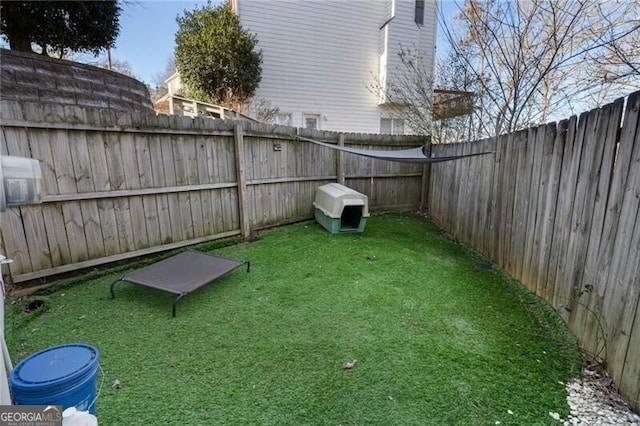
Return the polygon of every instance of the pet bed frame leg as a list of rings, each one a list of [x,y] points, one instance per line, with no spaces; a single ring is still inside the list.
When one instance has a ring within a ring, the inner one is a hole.
[[[121,281],[124,277],[125,276],[121,277],[112,282],[110,287],[111,299],[115,299],[115,289],[114,291],[115,284],[116,284]]]
[[[176,317],[176,308],[177,304],[182,298],[188,294],[189,293],[183,293],[179,295],[178,295],[174,301],[172,308],[172,317]]]

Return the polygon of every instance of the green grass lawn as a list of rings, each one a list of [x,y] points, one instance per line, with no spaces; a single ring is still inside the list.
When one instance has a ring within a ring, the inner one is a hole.
[[[548,415],[552,412],[568,415],[564,382],[580,373],[579,353],[576,342],[554,311],[501,272],[476,266],[482,257],[445,237],[431,222],[409,214],[372,215],[363,234],[332,235],[312,221],[265,232],[257,242],[215,249],[213,245],[199,247],[218,254],[252,261],[250,274],[242,268],[184,298],[178,305],[177,318],[171,318],[172,295],[126,283],[117,284],[117,299],[110,300],[109,285],[122,271],[87,278],[35,297],[45,300],[45,307],[31,313],[23,313],[24,300],[7,307],[7,340],[14,363],[48,346],[74,342],[86,342],[99,349],[104,379],[96,406],[100,425],[490,425],[559,424]],[[343,369],[344,362],[358,360],[354,369]],[[112,386],[113,380],[121,382],[120,389]]]

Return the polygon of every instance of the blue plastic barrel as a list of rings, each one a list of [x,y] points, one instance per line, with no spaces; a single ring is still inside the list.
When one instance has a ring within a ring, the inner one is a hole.
[[[10,374],[10,385],[14,402],[19,405],[62,405],[63,410],[69,407],[75,407],[80,411],[88,411],[95,415],[96,386],[99,367],[99,353],[96,348],[86,344],[67,344],[49,348],[31,355],[19,363]]]

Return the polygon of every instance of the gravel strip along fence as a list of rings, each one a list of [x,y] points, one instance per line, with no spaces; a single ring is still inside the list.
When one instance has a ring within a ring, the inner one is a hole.
[[[567,400],[571,413],[565,420],[556,413],[550,412],[549,415],[566,426],[616,426],[620,425],[627,426],[640,426],[640,415],[634,413],[628,405],[619,395],[613,386],[609,375],[596,365],[585,362],[581,378],[571,381],[566,385],[568,393]]]

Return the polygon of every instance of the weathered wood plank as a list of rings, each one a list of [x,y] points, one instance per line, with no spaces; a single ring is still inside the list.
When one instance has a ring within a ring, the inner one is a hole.
[[[553,291],[549,294],[549,288],[547,280],[549,269],[553,234],[556,225],[555,218],[560,181],[562,161],[562,157],[564,150],[564,137],[566,133],[567,119],[559,123],[556,128],[555,122],[547,126],[544,144],[542,169],[545,178],[543,184],[544,189],[540,193],[542,198],[540,202],[541,208],[539,245],[537,249],[537,256],[532,265],[537,268],[536,275],[536,294],[546,300],[551,300]]]
[[[105,252],[105,256],[111,256],[120,253],[120,247],[118,235],[118,228],[116,220],[115,208],[113,200],[107,200],[101,199],[97,201],[98,213],[102,230],[102,238]]]
[[[514,162],[516,169],[512,174],[514,182],[513,189],[513,206],[510,218],[507,212],[507,219],[508,223],[507,228],[510,239],[510,248],[508,252],[506,268],[509,273],[520,281],[522,277],[522,262],[524,258],[524,248],[526,233],[529,190],[532,168],[533,148],[532,143],[534,128],[516,133],[514,142],[517,156],[517,163],[514,156]]]
[[[238,183],[237,192],[237,196],[239,219],[242,238],[245,238],[249,236],[251,231],[249,219],[249,213],[247,210],[247,190],[245,172],[245,152],[242,121],[236,123],[234,130],[235,156],[236,171],[237,175],[236,178]]]
[[[205,182],[210,183],[210,176],[208,168],[207,151],[207,147],[206,146],[209,142],[202,138],[195,139],[196,173],[197,178],[196,183]],[[199,192],[201,199],[200,203],[202,216],[201,215],[202,230],[204,236],[215,232],[213,221],[212,203],[210,191],[203,191]]]
[[[485,253],[496,263],[501,264],[500,242],[502,238],[500,231],[502,220],[502,211],[504,200],[505,175],[508,168],[506,159],[507,141],[506,137],[492,137],[495,154],[495,162],[493,166],[492,189],[492,195],[490,199],[490,211],[488,227],[490,231],[490,236],[487,242],[488,249]]]
[[[556,222],[562,225],[554,230],[554,236],[552,246],[551,259],[555,269],[550,269],[549,282],[553,284],[554,292],[551,306],[557,307],[561,314],[567,314],[563,308],[568,305],[568,295],[566,286],[563,280],[568,243],[567,233],[571,219],[577,176],[577,166],[580,156],[580,147],[576,137],[577,127],[577,117],[573,116],[569,120],[565,142],[565,150],[563,156],[561,181],[559,203],[556,215]]]
[[[506,151],[504,157],[504,172],[502,176],[502,204],[500,210],[500,223],[499,232],[500,236],[499,245],[499,254],[498,261],[500,266],[506,270],[511,271],[507,268],[510,264],[510,253],[512,232],[513,210],[515,195],[515,182],[517,174],[518,158],[518,152],[516,145],[516,132],[506,136]]]
[[[533,143],[533,149],[531,161],[531,171],[530,184],[528,192],[527,215],[524,243],[524,256],[522,260],[522,281],[530,291],[535,292],[537,285],[535,272],[537,272],[537,264],[534,264],[537,256],[537,247],[539,244],[539,234],[540,230],[539,217],[539,200],[541,196],[541,186],[544,190],[544,184],[542,171],[543,153],[545,147],[546,131],[546,126],[538,126],[535,130],[535,139],[529,141]]]
[[[185,177],[189,185],[198,183],[199,181],[197,157],[196,156],[196,142],[193,137],[184,139],[184,153]],[[201,193],[198,191],[188,192],[189,198],[189,203],[191,207],[191,218],[193,234],[193,238],[197,238],[204,235],[204,231]]]

